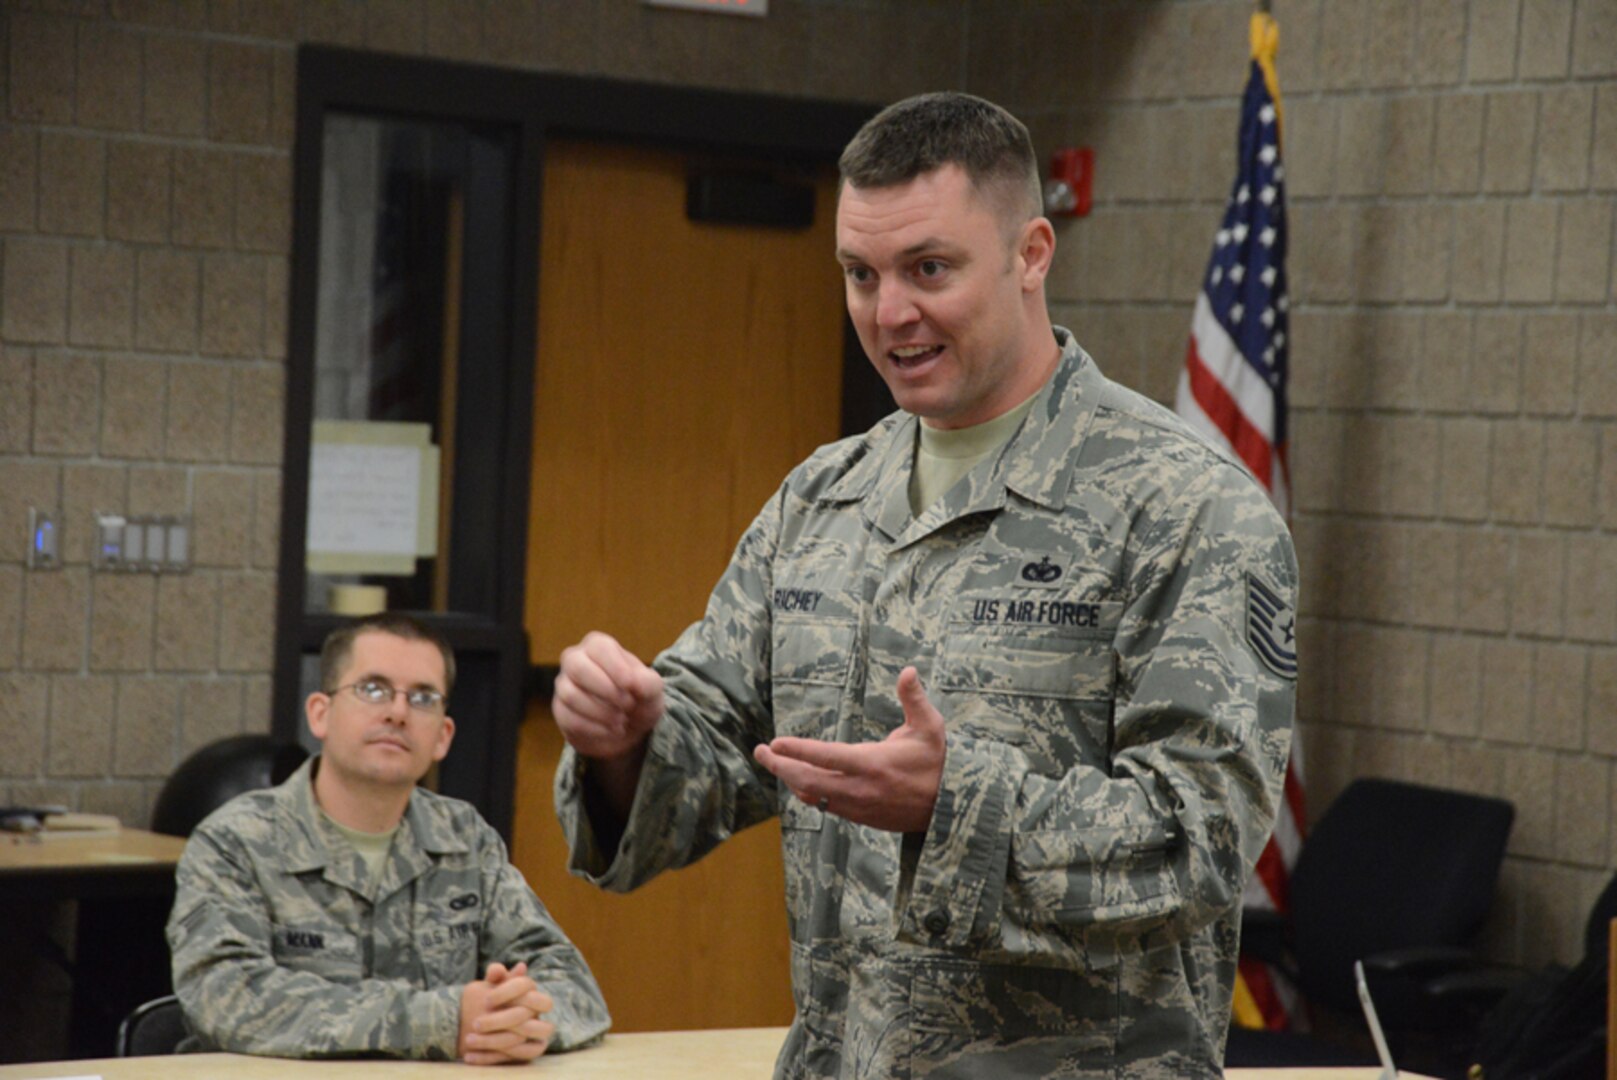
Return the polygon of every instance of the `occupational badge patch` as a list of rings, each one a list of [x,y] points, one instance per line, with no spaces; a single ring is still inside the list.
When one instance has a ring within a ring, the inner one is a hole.
[[[1049,584],[1058,580],[1064,572],[1062,567],[1052,563],[1048,555],[1044,555],[1038,563],[1028,563],[1021,568],[1021,576],[1026,581],[1044,584]]]
[[[1276,674],[1287,679],[1295,679],[1297,675],[1296,634],[1296,613],[1278,594],[1253,576],[1248,576],[1247,641],[1264,665]]]

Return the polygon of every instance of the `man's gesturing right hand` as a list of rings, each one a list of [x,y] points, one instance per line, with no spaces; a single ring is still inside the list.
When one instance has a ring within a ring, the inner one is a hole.
[[[569,744],[585,757],[601,760],[621,759],[640,748],[664,710],[663,683],[661,677],[607,634],[592,631],[578,644],[562,651],[552,707],[558,726]]]
[[[627,820],[637,786],[648,736],[664,712],[663,678],[608,635],[592,631],[580,643],[563,651],[551,709],[566,741],[590,762],[590,771],[620,824]]]

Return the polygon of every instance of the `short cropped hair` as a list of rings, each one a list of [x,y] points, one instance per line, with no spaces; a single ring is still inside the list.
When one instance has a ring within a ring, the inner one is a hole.
[[[839,160],[842,183],[861,189],[877,189],[898,186],[949,164],[960,166],[979,191],[999,196],[1018,224],[1043,214],[1042,188],[1032,141],[1026,126],[1003,108],[984,99],[959,92],[936,92],[911,97],[888,106],[866,123],[845,148]]]
[[[337,688],[337,681],[350,661],[354,642],[361,634],[373,632],[386,633],[406,640],[426,642],[436,646],[443,658],[445,677],[444,692],[446,696],[453,688],[456,676],[456,664],[451,646],[440,633],[413,617],[396,612],[383,612],[364,617],[343,625],[330,632],[323,643],[320,658],[320,684],[323,692],[329,693]]]

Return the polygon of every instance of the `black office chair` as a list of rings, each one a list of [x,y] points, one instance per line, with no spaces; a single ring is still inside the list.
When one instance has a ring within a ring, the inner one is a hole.
[[[117,956],[108,963],[99,947],[88,947],[82,937],[77,944],[80,960],[57,959],[83,994],[82,1010],[94,1018],[93,1035],[75,1040],[74,1053],[101,1058],[124,1043],[115,1032],[122,1017],[126,1026],[146,1005],[129,1012],[137,1003],[164,1000],[153,996],[170,992],[169,957],[163,930],[173,900],[171,894],[120,899],[114,926],[99,918],[97,939],[115,933]],[[176,768],[158,794],[151,820],[152,831],[185,837],[213,810],[240,793],[273,785],[290,776],[308,755],[302,747],[256,734],[227,737],[197,750]],[[162,1047],[135,1053],[168,1052]]]
[[[1490,906],[1515,810],[1506,800],[1386,780],[1360,779],[1350,785],[1324,814],[1301,849],[1291,878],[1289,918],[1249,910],[1243,917],[1243,952],[1281,969],[1300,990],[1315,1020],[1337,1018],[1344,1030],[1362,1031],[1352,964],[1364,959],[1381,1020],[1391,1036],[1435,1027],[1464,1032],[1476,1017],[1461,1010],[1447,1015],[1426,988],[1430,981],[1474,962],[1465,947],[1479,931]],[[1231,1029],[1226,1058],[1227,1066],[1326,1065],[1373,1065],[1377,1061],[1370,1046],[1334,1046],[1303,1034]]]
[[[1537,1080],[1580,1080],[1605,1076],[1608,1030],[1608,998],[1613,993],[1608,950],[1612,923],[1617,917],[1617,878],[1615,874],[1594,904],[1586,922],[1584,957],[1572,967],[1553,962],[1536,970],[1489,968],[1461,972],[1443,981],[1440,988],[1446,993],[1471,994],[1481,1003],[1496,1002],[1483,1019],[1469,1053],[1453,1062],[1452,1074],[1496,1077],[1509,1079],[1530,1076]]]
[[[280,784],[295,771],[309,755],[302,746],[263,734],[231,736],[201,747],[180,764],[165,782],[153,808],[151,831],[186,838],[208,814],[239,794]]]
[[[171,994],[144,1003],[129,1013],[118,1029],[115,1051],[117,1057],[147,1056],[172,1054],[186,1034],[182,1010],[176,996]]]

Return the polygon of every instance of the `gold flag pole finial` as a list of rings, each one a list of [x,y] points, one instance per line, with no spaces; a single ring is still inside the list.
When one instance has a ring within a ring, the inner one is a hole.
[[[1255,9],[1250,21],[1251,54],[1253,59],[1261,68],[1278,117],[1281,111],[1280,92],[1275,66],[1279,40],[1278,25],[1270,12],[1271,0],[1255,0]]]

